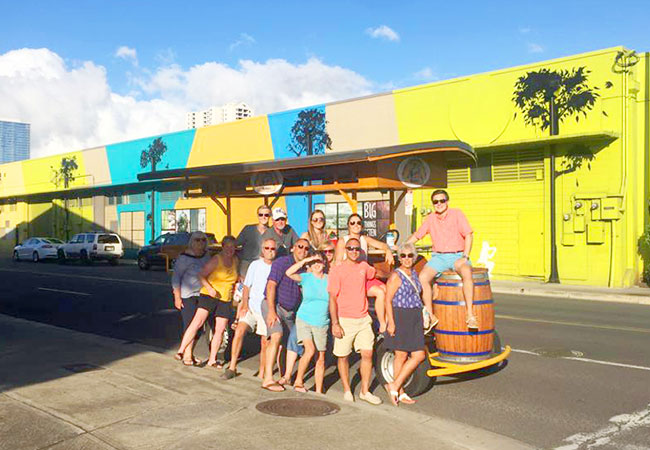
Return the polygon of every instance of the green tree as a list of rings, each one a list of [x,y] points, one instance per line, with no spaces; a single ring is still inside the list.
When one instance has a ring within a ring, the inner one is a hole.
[[[163,156],[167,150],[167,146],[161,137],[159,137],[154,139],[146,149],[142,150],[140,157],[140,165],[143,169],[150,165],[151,167],[151,172],[155,172],[157,164],[161,162]],[[155,239],[155,188],[152,188],[151,195],[151,211],[148,218],[149,218],[151,227],[151,239]]]

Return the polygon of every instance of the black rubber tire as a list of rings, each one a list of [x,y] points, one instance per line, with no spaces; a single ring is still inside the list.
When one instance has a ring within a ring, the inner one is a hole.
[[[146,257],[147,256],[142,255],[138,257],[138,259],[137,263],[140,270],[149,270],[151,266]]]
[[[20,258],[18,252],[19,251],[14,251],[13,254],[13,258],[12,256],[13,261],[18,262],[20,262]]]
[[[36,251],[34,251],[32,256],[32,260],[35,264],[36,263],[40,262],[40,258],[38,252]]]
[[[119,263],[119,259],[117,258],[112,258],[108,260],[108,261],[111,266],[117,266]]]
[[[414,397],[422,394],[431,389],[436,379],[427,375],[427,371],[431,368],[428,360],[425,360],[415,371],[403,386],[404,390],[409,396]],[[379,383],[382,387],[387,383],[393,381],[392,374],[392,370],[393,352],[386,349],[383,338],[375,345],[375,373]]]
[[[65,252],[62,250],[58,250],[57,255],[57,260],[59,264],[65,264],[66,262]]]

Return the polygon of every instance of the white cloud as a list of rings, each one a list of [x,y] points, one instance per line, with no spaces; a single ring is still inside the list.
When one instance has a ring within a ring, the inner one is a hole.
[[[527,49],[529,53],[541,53],[545,51],[544,47],[536,43],[528,42],[527,45]]]
[[[425,67],[420,70],[414,73],[413,76],[416,80],[420,80],[429,81],[440,79],[439,78],[435,72],[429,67]]]
[[[519,27],[518,30],[520,34],[527,34],[531,32],[531,28],[529,27]]]
[[[245,45],[253,45],[256,41],[252,36],[246,33],[240,33],[239,38],[234,42],[230,44],[229,49],[231,51],[235,50],[238,47]]]
[[[391,41],[396,42],[400,40],[399,34],[389,27],[385,25],[383,25],[373,28],[367,28],[365,33],[374,38],[378,38],[385,39]]]
[[[234,101],[245,101],[261,114],[364,95],[372,93],[373,85],[369,80],[349,69],[328,65],[314,57],[301,64],[294,64],[281,59],[274,59],[263,62],[241,60],[236,68],[217,62],[208,62],[185,69],[175,64],[163,66],[150,71],[142,70],[132,80],[132,91],[127,95],[116,94],[109,85],[105,68],[89,60],[71,67],[57,54],[47,49],[18,49],[0,55],[0,117],[13,118],[31,123],[33,157],[43,156],[98,146],[183,129],[186,112]]]
[[[137,52],[135,48],[131,48],[127,46],[120,46],[115,52],[114,56],[121,59],[130,60],[134,65],[138,64],[137,56]]]

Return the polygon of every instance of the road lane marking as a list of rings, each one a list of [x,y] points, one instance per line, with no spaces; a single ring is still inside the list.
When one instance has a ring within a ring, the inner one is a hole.
[[[65,293],[77,295],[86,296],[90,296],[93,294],[80,292],[65,290],[54,289],[50,288],[38,287],[38,290],[54,292],[61,293]]]
[[[619,367],[636,369],[650,371],[650,367],[619,363],[607,361],[597,360],[587,358],[577,357],[561,356],[553,359],[561,359],[578,361],[612,366]],[[511,348],[511,352],[531,355],[536,356],[543,356],[536,352],[527,350]]]
[[[585,323],[561,321],[554,321],[542,319],[525,318],[521,317],[505,315],[496,314],[495,318],[518,321],[551,324],[591,328],[621,331],[637,332],[650,334],[650,329],[631,327],[618,327],[606,325],[585,324]]]
[[[633,430],[637,428],[650,426],[650,403],[645,409],[628,414],[621,414],[611,417],[608,425],[594,432],[588,433],[579,433],[569,436],[563,440],[568,444],[556,447],[556,450],[576,450],[580,448],[585,448],[590,449],[610,444],[611,440],[625,432]],[[612,446],[617,447],[615,442]],[[647,447],[637,447],[640,448],[649,448]]]
[[[112,278],[73,274],[58,273],[44,272],[30,271],[0,268],[0,272],[4,271],[9,272],[25,273],[30,274],[50,276],[64,277],[68,277],[77,279],[81,278],[86,279],[121,282],[138,284],[153,285],[164,286],[169,287],[171,283],[165,283],[159,282],[124,279]]]

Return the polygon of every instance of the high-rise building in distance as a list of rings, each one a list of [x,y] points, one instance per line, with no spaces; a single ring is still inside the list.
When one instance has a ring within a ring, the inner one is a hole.
[[[188,112],[186,118],[187,129],[191,129],[238,120],[253,116],[254,112],[252,108],[245,103],[241,102],[237,103],[232,102],[221,106],[214,106],[202,111]]]
[[[30,158],[30,124],[26,123],[0,120],[0,164],[5,163],[28,159]]]

